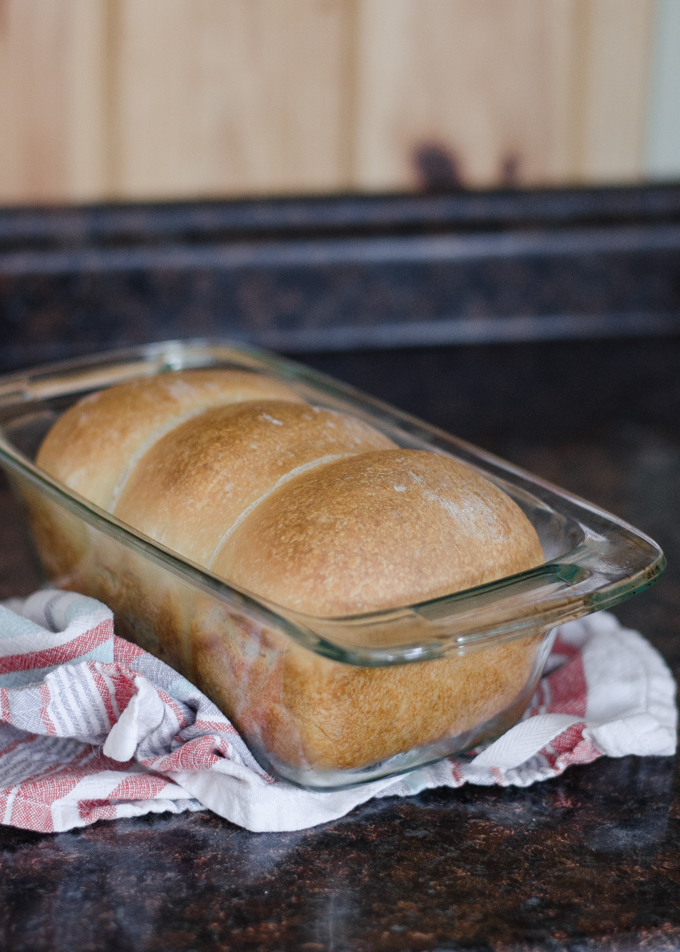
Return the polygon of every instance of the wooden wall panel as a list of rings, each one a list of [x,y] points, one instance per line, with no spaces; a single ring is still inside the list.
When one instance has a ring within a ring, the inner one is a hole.
[[[0,0],[0,202],[192,197],[374,189],[525,184],[626,181],[640,177],[644,167],[645,129],[659,84],[650,83],[654,10],[676,10],[679,0]],[[657,43],[659,57],[665,51],[673,76],[674,62],[663,42]],[[654,134],[669,139],[666,118]]]
[[[359,0],[356,180],[363,188],[412,187],[424,173],[417,171],[429,149],[434,166],[436,149],[451,155],[463,184],[488,187],[501,181],[526,182],[554,181],[565,176],[573,57],[573,0]]]
[[[573,141],[575,148],[575,179],[585,182],[610,182],[635,180],[643,175],[646,116],[648,103],[655,0],[577,0],[577,37],[578,47],[574,89],[576,116]]]
[[[113,126],[115,191],[122,196],[147,197],[331,190],[348,185],[345,142],[348,135],[345,92],[348,87],[349,49],[349,6],[345,0],[117,0],[113,37]]]
[[[6,203],[89,199],[102,196],[107,190],[105,131],[105,54],[106,0],[0,0],[0,201]]]
[[[474,186],[632,180],[641,174],[654,0],[359,0],[356,182],[365,188],[410,187],[429,175],[422,158],[430,155],[431,175],[442,174],[448,153],[463,184]]]

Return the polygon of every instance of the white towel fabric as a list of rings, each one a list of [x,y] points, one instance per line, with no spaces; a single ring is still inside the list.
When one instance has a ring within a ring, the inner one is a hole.
[[[603,612],[560,627],[547,670],[522,721],[476,756],[453,757],[405,774],[338,791],[309,792],[272,777],[261,768],[227,718],[190,683],[152,656],[114,635],[112,611],[97,601],[71,593],[44,589],[25,600],[13,600],[0,607],[0,815],[3,823],[43,832],[62,831],[102,820],[154,812],[208,809],[251,831],[292,831],[336,819],[371,797],[405,796],[438,786],[458,787],[465,783],[525,786],[559,775],[571,764],[587,763],[601,756],[672,755],[676,748],[675,682],[663,660],[640,634],[623,628],[612,615]]]

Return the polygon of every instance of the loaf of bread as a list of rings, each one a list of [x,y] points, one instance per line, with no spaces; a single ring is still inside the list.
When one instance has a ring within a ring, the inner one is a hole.
[[[172,551],[285,612],[321,618],[335,618],[411,605],[530,569],[544,560],[533,526],[509,496],[469,467],[443,454],[400,448],[378,430],[353,416],[307,404],[285,385],[262,375],[242,371],[202,370],[169,373],[116,386],[83,398],[56,421],[36,457],[38,466],[82,496]],[[57,583],[84,590],[111,603],[126,634],[171,662],[219,704],[268,762],[321,771],[362,767],[398,753],[467,733],[527,700],[526,693],[540,636],[517,640],[457,657],[384,668],[348,666],[313,653],[284,635],[226,607],[110,543],[75,536],[85,531],[33,505],[33,526],[46,565],[59,565]],[[71,553],[65,562],[54,553],[60,546]]]

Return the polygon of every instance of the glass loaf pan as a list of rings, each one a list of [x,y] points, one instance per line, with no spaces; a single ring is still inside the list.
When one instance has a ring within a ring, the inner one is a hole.
[[[493,740],[519,720],[531,698],[551,648],[556,625],[617,603],[650,585],[665,567],[664,554],[651,539],[609,514],[460,440],[312,371],[276,357],[218,341],[171,341],[54,365],[0,379],[0,459],[21,501],[47,582],[99,598],[114,609],[117,633],[164,659],[205,692],[231,718],[262,765],[275,774],[309,788],[338,788],[403,771]],[[87,393],[134,378],[175,370],[210,367],[247,369],[279,378],[310,403],[352,413],[384,432],[400,446],[449,454],[467,463],[508,492],[535,525],[547,561],[536,569],[425,603],[341,619],[321,619],[295,614],[237,589],[130,528],[41,472],[33,462],[43,437],[59,414]]]

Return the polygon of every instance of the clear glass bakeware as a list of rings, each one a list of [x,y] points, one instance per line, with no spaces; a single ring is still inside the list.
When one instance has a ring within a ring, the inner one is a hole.
[[[559,624],[613,605],[651,585],[665,568],[664,554],[651,539],[610,514],[487,453],[320,374],[277,357],[219,341],[170,341],[63,363],[0,378],[0,458],[25,512],[46,581],[100,598],[114,609],[117,631],[168,662],[209,695],[236,724],[264,768],[308,788],[336,788],[394,774],[493,740],[516,722],[529,703]],[[135,378],[175,370],[210,367],[244,369],[281,379],[308,402],[353,414],[385,433],[400,446],[448,454],[470,465],[511,495],[536,528],[547,561],[536,569],[417,605],[337,619],[319,619],[295,613],[234,587],[127,526],[40,471],[33,462],[42,439],[59,414],[87,393]]]

